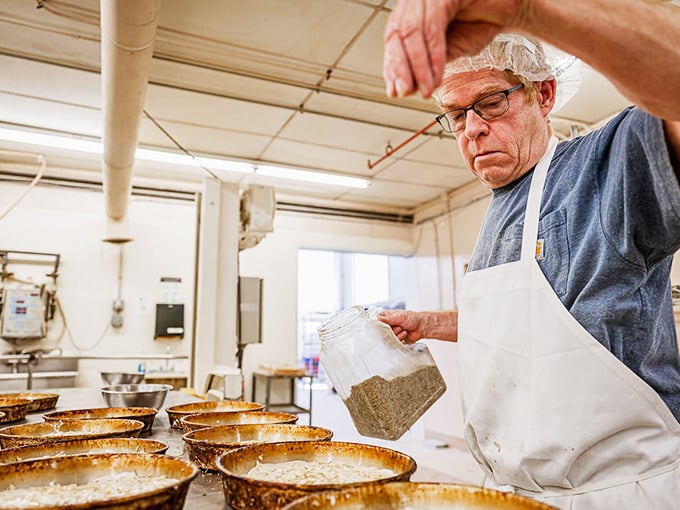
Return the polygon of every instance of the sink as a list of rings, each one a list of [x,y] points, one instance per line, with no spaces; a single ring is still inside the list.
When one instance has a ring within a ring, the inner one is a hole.
[[[2,355],[0,359],[0,391],[9,391],[31,389],[44,389],[68,387],[75,387],[78,373],[78,366],[79,358],[74,356],[38,356],[31,360],[31,370],[29,375],[28,365],[29,355]]]

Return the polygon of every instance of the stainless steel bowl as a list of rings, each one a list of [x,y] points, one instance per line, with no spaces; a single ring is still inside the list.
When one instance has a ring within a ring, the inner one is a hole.
[[[106,385],[133,384],[139,384],[143,383],[145,374],[138,372],[100,372],[102,382]]]
[[[395,510],[404,508],[430,510],[440,510],[456,508],[474,510],[548,510],[554,507],[518,495],[477,487],[453,484],[435,483],[392,482],[385,484],[374,484],[340,490],[325,491],[308,495],[286,505],[282,510],[318,510],[329,508],[340,510],[352,510],[368,508],[378,508],[386,510]]]
[[[157,409],[162,407],[168,392],[172,389],[172,385],[160,384],[122,384],[103,387],[101,391],[104,400],[109,407],[147,407]]]

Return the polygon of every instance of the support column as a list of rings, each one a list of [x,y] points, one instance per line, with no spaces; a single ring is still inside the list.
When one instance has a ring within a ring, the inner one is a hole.
[[[216,365],[236,366],[237,330],[237,301],[240,212],[239,188],[237,184],[227,183],[214,179],[206,179],[205,184],[199,233],[198,280],[197,290],[196,333],[192,356],[193,387],[200,393],[209,371]]]

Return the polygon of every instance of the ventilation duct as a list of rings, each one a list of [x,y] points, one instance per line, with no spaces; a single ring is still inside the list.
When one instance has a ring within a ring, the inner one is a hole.
[[[103,184],[107,216],[114,220],[121,220],[126,214],[131,185],[135,154],[153,53],[153,47],[160,8],[160,0],[100,0],[102,105],[103,119]]]

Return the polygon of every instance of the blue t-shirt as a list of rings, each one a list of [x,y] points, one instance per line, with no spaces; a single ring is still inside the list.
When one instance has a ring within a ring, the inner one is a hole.
[[[680,421],[680,365],[671,297],[670,272],[673,255],[680,246],[680,187],[672,167],[661,120],[631,106],[622,112],[604,127],[587,135],[559,144],[549,168],[541,204],[538,239],[543,239],[543,258],[537,262],[564,306],[585,329],[657,392]],[[533,171],[511,184],[495,190],[468,270],[472,271],[519,260],[526,203]]]

